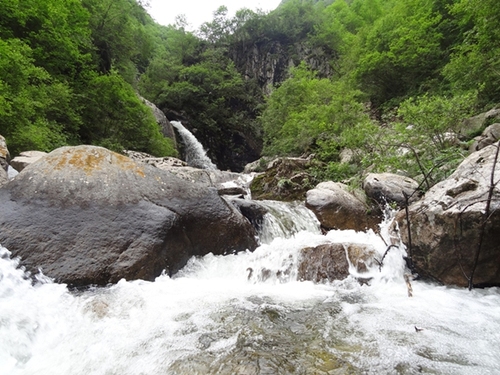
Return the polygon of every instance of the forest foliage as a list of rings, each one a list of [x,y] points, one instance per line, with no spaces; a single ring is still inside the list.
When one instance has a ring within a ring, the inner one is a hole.
[[[0,0],[0,133],[5,136],[13,154],[29,149],[50,150],[62,145],[84,143],[100,145],[116,150],[133,149],[159,155],[176,154],[171,142],[163,137],[150,111],[140,100],[137,93],[153,102],[173,119],[184,121],[196,134],[223,168],[237,168],[251,151],[253,159],[263,155],[296,156],[314,154],[319,161],[321,178],[346,179],[365,169],[402,171],[426,181],[439,180],[463,157],[468,139],[451,142],[449,137],[463,118],[497,105],[500,101],[500,2],[492,0],[287,0],[271,13],[242,9],[231,17],[223,6],[215,10],[213,20],[204,24],[196,31],[188,31],[186,20],[180,16],[176,25],[160,26],[148,15],[146,3],[134,0]],[[290,69],[285,80],[269,90],[263,87],[246,65],[234,60],[235,51],[249,51],[270,42],[279,43],[290,56]],[[328,51],[331,75],[325,76],[299,56],[297,45]],[[352,150],[349,161],[340,155],[344,149]]]
[[[163,137],[150,110],[140,100],[133,86],[141,69],[145,69],[154,49],[155,38],[152,33],[156,26],[142,7],[133,0],[11,0],[0,2],[0,133],[6,137],[9,148],[14,155],[24,150],[36,150],[49,151],[62,145],[91,144],[104,146],[117,151],[132,149],[149,152],[158,155],[171,155],[176,153],[170,140]]]

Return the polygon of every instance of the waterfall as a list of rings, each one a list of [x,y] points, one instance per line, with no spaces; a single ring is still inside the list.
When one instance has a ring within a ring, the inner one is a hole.
[[[371,244],[380,259],[387,247],[383,240],[390,218],[381,226],[380,235],[373,232],[333,231],[321,236],[314,219],[306,225],[308,215],[303,206],[264,201],[270,211],[262,224],[269,236],[255,251],[228,255],[195,257],[175,276],[160,275],[154,282],[122,280],[115,285],[81,291],[71,291],[39,274],[33,282],[6,249],[0,246],[0,375],[52,374],[91,375],[184,374],[401,374],[494,374],[500,367],[500,288],[466,291],[413,280],[413,297],[409,298],[402,274],[404,249],[393,248],[386,256],[382,272],[377,265],[367,271],[372,279],[371,285],[360,285],[354,277],[326,284],[298,281],[295,276],[302,248],[333,241]],[[255,270],[254,276],[249,278],[249,269]],[[254,277],[259,271],[267,277]]]
[[[268,212],[264,215],[262,224],[259,229],[259,238],[261,243],[270,243],[276,238],[290,238],[302,231],[306,231],[317,234],[321,234],[320,224],[313,212],[306,208],[304,204],[300,202],[282,202],[265,200],[256,202],[256,203],[266,208]]]
[[[190,166],[203,169],[208,169],[213,170],[217,169],[216,165],[212,163],[210,159],[207,155],[202,145],[191,132],[184,127],[181,122],[175,121],[170,122],[178,131],[183,141],[185,149],[185,160],[188,164]]]

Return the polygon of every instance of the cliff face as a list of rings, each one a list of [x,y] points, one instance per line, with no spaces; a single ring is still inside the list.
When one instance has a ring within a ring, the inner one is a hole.
[[[275,85],[278,85],[288,77],[289,69],[299,64],[303,61],[310,67],[317,72],[319,77],[331,77],[334,73],[330,63],[334,55],[334,51],[327,51],[321,48],[312,46],[305,41],[291,43],[283,42],[279,40],[269,40],[267,39],[255,42],[242,42],[231,47],[230,50],[230,55],[238,70],[248,79],[255,79],[265,95],[269,95]]]

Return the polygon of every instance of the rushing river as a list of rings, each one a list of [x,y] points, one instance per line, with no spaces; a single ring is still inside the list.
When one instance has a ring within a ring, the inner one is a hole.
[[[387,248],[379,235],[349,231],[332,231],[323,237],[313,223],[306,229],[296,218],[284,224],[272,214],[262,226],[267,238],[256,251],[226,256],[208,256],[192,259],[182,271],[173,277],[161,276],[153,282],[123,280],[112,286],[81,291],[69,291],[65,285],[55,284],[41,274],[33,283],[6,250],[0,246],[0,375],[77,375],[100,374],[104,375],[287,374],[500,374],[500,290],[496,288],[468,291],[413,280],[413,297],[408,297],[403,271],[402,250],[394,249],[388,253],[381,271],[377,268],[370,270],[371,285],[362,285],[353,277],[338,282],[316,285],[311,282],[298,282],[295,277],[300,248],[323,243],[327,240],[373,244],[381,257]],[[257,271],[249,278],[248,268],[272,270],[271,277],[262,278]],[[290,207],[291,215],[307,216],[304,207]],[[284,269],[292,270],[288,273],[277,272]]]

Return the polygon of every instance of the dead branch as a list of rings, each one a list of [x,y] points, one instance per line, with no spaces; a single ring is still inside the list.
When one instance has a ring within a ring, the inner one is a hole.
[[[394,247],[395,248],[399,247],[393,244],[389,246],[388,247],[385,252],[381,260],[379,261],[378,259],[374,258],[374,259],[379,265],[379,270],[380,272],[383,266],[383,262],[390,249]]]
[[[404,275],[404,279],[407,287],[408,293],[408,297],[413,297],[413,292],[411,283],[410,278],[410,274],[405,273]]]

